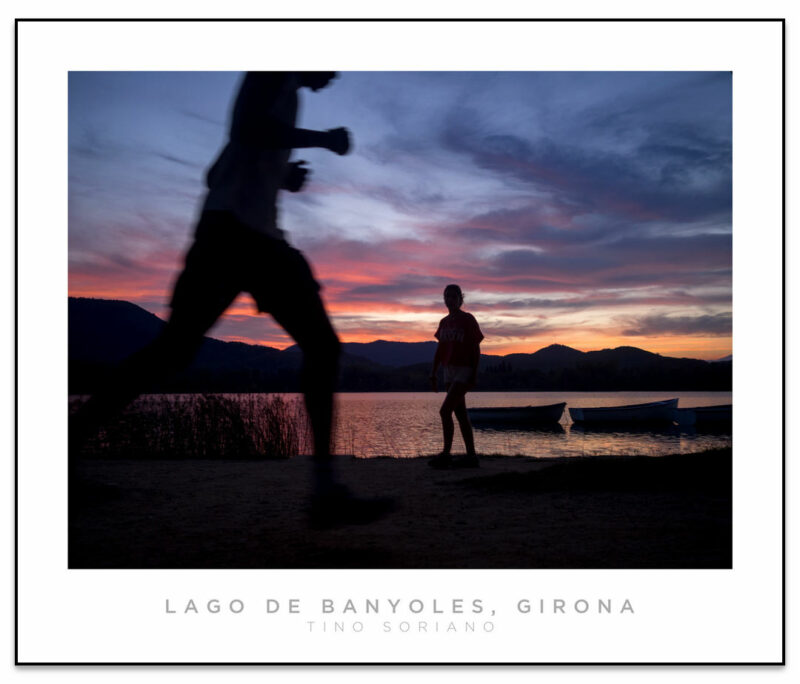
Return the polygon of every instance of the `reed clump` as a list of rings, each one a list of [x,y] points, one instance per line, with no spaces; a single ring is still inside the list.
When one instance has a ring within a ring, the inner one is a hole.
[[[298,398],[260,394],[194,394],[190,395],[146,395],[139,398],[112,424],[107,426],[84,447],[84,456],[105,458],[166,459],[197,458],[220,459],[285,459],[308,450],[310,439],[308,423],[302,401]],[[77,409],[80,399],[71,402],[71,410]]]

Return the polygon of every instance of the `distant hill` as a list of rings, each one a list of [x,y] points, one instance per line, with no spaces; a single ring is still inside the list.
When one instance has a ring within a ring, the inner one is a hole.
[[[516,353],[500,357],[518,371],[545,370],[552,368],[574,368],[585,357],[585,353],[560,344],[553,344],[532,354]]]
[[[165,324],[160,318],[131,303],[125,301],[82,298],[68,298],[68,321],[69,392],[80,393],[92,390],[111,367],[155,339]],[[279,376],[294,377],[300,363],[300,358],[284,357],[281,351],[271,347],[232,342],[226,342],[206,337],[192,365],[186,372],[148,389],[148,391],[205,391],[206,387],[225,392],[228,387],[246,387],[260,380],[275,381]]]
[[[106,363],[119,361],[154,339],[163,326],[165,322],[140,307],[125,301],[82,298],[68,298],[68,356],[70,360],[81,360]]]
[[[584,352],[554,343],[532,354],[482,355],[479,389],[497,391],[514,390],[553,391],[677,390],[730,390],[732,362],[722,360],[714,362],[666,357],[633,347]],[[129,302],[113,300],[69,298],[69,393],[86,393],[94,390],[114,365],[155,338],[165,324],[160,318]],[[194,363],[184,372],[144,390],[153,392],[246,392],[299,391],[302,356],[296,346],[281,350],[265,346],[221,341],[206,337]],[[435,342],[406,343],[379,340],[369,343],[344,343],[339,386],[340,391],[422,391],[428,388],[428,376],[436,346]]]
[[[381,365],[395,368],[422,363],[431,363],[438,343],[434,341],[427,342],[407,343],[378,340],[368,343],[342,343],[343,353],[362,358]],[[298,353],[299,349],[295,344],[284,351]]]
[[[69,298],[69,322],[68,339],[70,359],[116,363],[153,340],[165,325],[163,320],[136,305],[125,301],[82,298]],[[272,347],[234,342],[226,342],[206,337],[197,357],[198,366],[237,366],[243,364],[262,363],[267,359],[275,359],[283,352]]]

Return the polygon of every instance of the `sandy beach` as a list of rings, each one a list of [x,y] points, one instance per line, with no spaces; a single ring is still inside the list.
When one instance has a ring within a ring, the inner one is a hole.
[[[700,568],[723,568],[731,566],[731,449],[658,457],[595,457],[583,459],[533,459],[522,457],[484,456],[479,469],[433,470],[425,458],[409,459],[336,457],[341,480],[361,496],[392,496],[396,510],[376,523],[321,531],[310,529],[308,512],[312,460],[304,455],[285,460],[245,461],[197,460],[86,460],[81,467],[89,496],[72,493],[69,526],[69,564],[71,568]]]

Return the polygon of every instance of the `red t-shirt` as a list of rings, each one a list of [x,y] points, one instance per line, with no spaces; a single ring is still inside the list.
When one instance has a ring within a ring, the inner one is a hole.
[[[439,342],[440,363],[444,365],[471,367],[475,361],[477,348],[484,337],[474,316],[466,312],[460,310],[454,314],[450,314],[440,321],[435,337]]]

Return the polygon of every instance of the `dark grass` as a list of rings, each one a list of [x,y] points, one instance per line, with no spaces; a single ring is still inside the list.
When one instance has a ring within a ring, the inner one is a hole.
[[[127,459],[284,459],[308,450],[309,430],[304,408],[300,399],[287,399],[278,395],[239,394],[234,397],[216,394],[191,394],[187,395],[147,395],[139,398],[115,421],[87,443],[79,456],[83,458]],[[81,403],[80,398],[69,403],[73,412]]]

